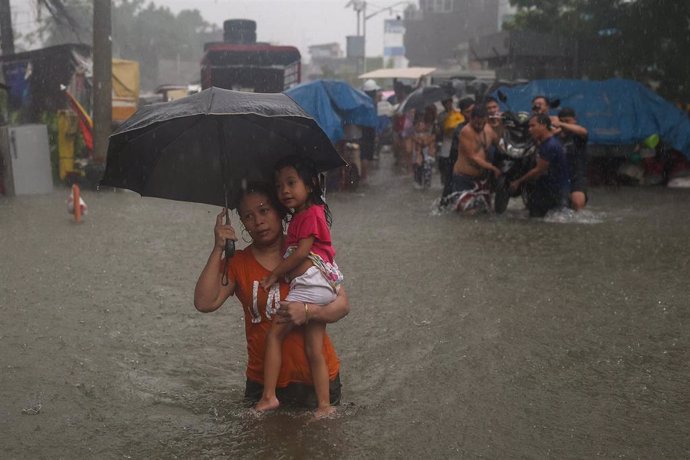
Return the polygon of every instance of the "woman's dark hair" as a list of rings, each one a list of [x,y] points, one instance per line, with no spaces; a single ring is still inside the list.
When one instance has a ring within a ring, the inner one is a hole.
[[[287,167],[293,167],[304,184],[312,190],[308,197],[311,205],[315,204],[324,206],[325,214],[327,223],[330,227],[332,223],[332,216],[329,208],[324,199],[324,193],[315,163],[309,158],[297,155],[291,155],[282,158],[276,164],[274,168],[276,173]]]
[[[289,211],[277,198],[275,187],[270,184],[263,182],[253,182],[246,185],[248,186],[242,190],[239,199],[239,203],[247,196],[255,193],[265,195],[268,199],[270,204],[276,211],[281,219],[284,221]],[[237,213],[241,218],[241,216],[238,204]]]

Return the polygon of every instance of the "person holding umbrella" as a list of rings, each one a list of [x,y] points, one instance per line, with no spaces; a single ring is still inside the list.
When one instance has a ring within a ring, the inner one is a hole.
[[[239,92],[212,87],[193,95],[171,102],[143,106],[109,137],[106,168],[100,185],[129,189],[146,196],[223,206],[225,225],[219,215],[216,222],[214,249],[196,285],[194,298],[196,308],[203,312],[216,311],[229,296],[237,295],[245,309],[248,359],[246,396],[257,399],[262,394],[265,341],[273,320],[300,326],[308,320],[315,322],[334,322],[345,316],[349,308],[342,289],[332,305],[310,311],[301,303],[279,303],[288,294],[288,286],[281,281],[265,292],[258,283],[281,263],[283,242],[280,207],[271,193],[246,186],[251,182],[269,183],[274,176],[273,166],[282,158],[293,154],[308,157],[320,173],[346,164],[318,123],[287,95]],[[313,381],[305,353],[303,333],[285,337],[283,362],[276,387],[297,389],[288,393],[301,402],[313,400]],[[339,362],[326,336],[323,343],[332,403],[339,400]],[[235,233],[229,223],[229,209],[237,209],[252,241],[248,249],[235,252]]]
[[[218,310],[230,296],[236,295],[243,307],[248,357],[246,376],[245,398],[256,403],[263,394],[265,381],[264,362],[267,338],[273,322],[293,326],[282,342],[282,363],[277,381],[277,396],[282,401],[313,407],[317,405],[314,392],[312,372],[305,353],[305,336],[302,325],[319,323],[323,324],[336,322],[349,314],[349,305],[345,289],[341,286],[334,301],[318,308],[299,302],[279,301],[287,296],[289,288],[284,279],[267,292],[260,288],[260,281],[269,275],[282,261],[282,250],[285,240],[281,223],[288,212],[278,201],[271,186],[260,184],[250,184],[240,198],[238,212],[250,245],[244,249],[237,250],[227,266],[228,285],[223,285],[224,263],[223,253],[226,241],[237,241],[237,234],[232,225],[223,223],[224,210],[217,216],[214,231],[214,246],[196,284],[194,295],[194,305],[198,311],[206,313]],[[326,333],[323,338],[323,353],[326,363],[330,404],[339,404],[341,392],[339,361],[329,337]]]

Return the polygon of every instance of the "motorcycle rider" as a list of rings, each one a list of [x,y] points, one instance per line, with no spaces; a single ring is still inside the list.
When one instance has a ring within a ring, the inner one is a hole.
[[[533,114],[548,114],[550,107],[549,101],[547,97],[542,95],[537,95],[532,100],[532,105],[531,109]]]
[[[544,113],[533,114],[529,121],[529,133],[538,145],[538,153],[535,167],[509,185],[512,191],[516,191],[521,184],[529,180],[536,179],[534,189],[528,197],[528,206],[531,217],[543,217],[550,210],[566,206],[569,198],[570,188],[570,180],[567,161],[565,156],[565,152],[558,138],[552,131],[551,118]]]
[[[533,114],[544,114],[548,115],[551,121],[551,129],[555,134],[559,134],[560,132],[559,128],[555,125],[558,121],[558,117],[549,115],[549,112],[551,105],[551,101],[547,97],[542,95],[537,95],[532,100],[532,105],[531,109]]]
[[[566,153],[571,183],[570,204],[572,209],[576,211],[582,210],[585,206],[588,200],[587,193],[587,166],[586,149],[588,138],[588,132],[586,128],[578,124],[575,111],[571,108],[565,106],[558,114],[557,120],[553,123],[555,128],[560,130],[560,138]]]

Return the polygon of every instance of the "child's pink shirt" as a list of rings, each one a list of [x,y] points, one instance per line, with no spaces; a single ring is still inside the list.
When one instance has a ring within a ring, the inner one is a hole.
[[[330,231],[326,219],[324,205],[311,205],[309,208],[294,215],[289,223],[287,232],[286,243],[288,247],[298,245],[299,241],[313,235],[314,241],[310,251],[317,254],[326,262],[333,264],[335,256],[335,251],[332,245]]]

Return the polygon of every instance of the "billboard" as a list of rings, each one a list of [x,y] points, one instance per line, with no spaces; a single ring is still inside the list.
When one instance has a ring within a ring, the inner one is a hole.
[[[386,19],[384,22],[384,33],[383,37],[384,45],[384,59],[386,66],[390,66],[397,68],[407,67],[407,60],[405,56],[404,36],[405,32],[404,22],[400,19]]]

